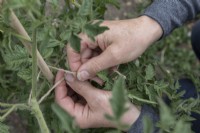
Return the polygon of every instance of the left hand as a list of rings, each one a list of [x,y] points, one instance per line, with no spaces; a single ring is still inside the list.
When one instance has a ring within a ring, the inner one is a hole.
[[[101,90],[94,87],[88,82],[86,81],[80,81],[76,79],[76,78],[69,74],[65,75],[64,72],[59,71],[57,74],[55,83],[56,82],[57,82],[65,76],[66,82],[64,81],[56,87],[55,92],[55,98],[57,103],[66,111],[72,116],[75,117],[75,120],[79,127],[84,129],[87,128],[93,128],[106,127],[115,128],[116,126],[115,124],[105,118],[105,114],[113,115],[112,114],[112,109],[109,100],[110,99],[112,95],[110,91]],[[140,114],[140,112],[138,108],[129,102],[127,104],[129,109],[123,116],[120,121],[124,124],[131,125],[136,121]]]

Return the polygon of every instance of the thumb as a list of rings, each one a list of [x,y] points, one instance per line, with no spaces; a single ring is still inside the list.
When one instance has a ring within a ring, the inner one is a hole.
[[[71,88],[72,89],[78,94],[84,98],[85,98],[86,101],[90,101],[94,99],[99,92],[97,88],[93,87],[89,82],[85,81],[84,82],[82,81],[77,80],[73,75],[69,74],[65,74],[65,79],[67,83]]]
[[[92,58],[85,63],[81,65],[79,69],[77,74],[77,78],[81,81],[84,81],[94,77],[96,74],[96,73],[108,68],[118,65],[120,62],[121,64],[120,53],[119,48],[116,47],[116,45],[110,45],[105,51],[98,56]]]

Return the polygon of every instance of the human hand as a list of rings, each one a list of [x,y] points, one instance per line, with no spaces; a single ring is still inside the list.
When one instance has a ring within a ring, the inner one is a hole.
[[[55,83],[56,82],[57,82],[63,78],[65,76],[67,83],[64,81],[56,87],[55,92],[55,98],[57,103],[72,116],[75,117],[75,120],[79,127],[84,129],[87,128],[110,127],[113,128],[116,126],[115,124],[105,118],[105,114],[113,115],[112,114],[112,110],[109,101],[112,95],[110,91],[101,90],[94,87],[88,82],[86,81],[80,81],[76,79],[71,75],[70,74],[64,75],[64,72],[60,71],[57,74]],[[123,116],[121,120],[123,124],[131,125],[136,121],[140,114],[140,113],[139,109],[129,102],[128,101],[127,106],[129,109]]]
[[[81,43],[81,50],[79,54],[69,45],[67,45],[67,54],[69,63],[71,70],[77,72],[77,78],[82,81],[93,78],[96,74],[98,72],[111,67],[134,60],[138,57],[154,42],[160,38],[162,34],[162,30],[160,26],[157,22],[150,18],[146,16],[142,16],[135,19],[126,20],[110,21],[104,21],[101,25],[106,26],[110,29],[99,35],[95,38],[95,42],[91,41],[86,35],[82,34],[80,36],[82,40]]]

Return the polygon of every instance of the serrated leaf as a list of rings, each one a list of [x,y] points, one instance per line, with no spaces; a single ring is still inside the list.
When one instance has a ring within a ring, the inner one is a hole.
[[[91,40],[95,41],[95,37],[100,34],[104,32],[110,28],[104,26],[100,26],[100,25],[102,22],[103,21],[99,21],[93,24],[91,23],[86,24],[84,27],[84,32],[89,36]]]
[[[160,119],[161,123],[166,123],[165,127],[166,125],[166,127],[170,127],[174,125],[175,123],[175,118],[172,113],[169,107],[160,99],[158,99],[159,104],[160,108],[159,107],[160,113]],[[167,124],[166,122],[167,120]]]
[[[80,52],[80,44],[81,46],[80,42],[81,44],[81,39],[76,35],[72,34],[69,40],[70,44],[70,45],[75,51]]]
[[[0,122],[0,133],[9,133],[9,127],[6,125]]]
[[[110,100],[111,105],[114,117],[117,122],[127,110],[128,110],[126,106],[127,99],[125,91],[126,87],[125,86],[125,81],[123,77],[119,77],[115,82],[113,86],[112,93],[112,98]]]
[[[94,0],[83,0],[83,2],[80,8],[79,9],[78,14],[84,16],[90,15],[92,13],[93,1]]]
[[[155,72],[153,67],[150,63],[145,70],[145,78],[146,80],[150,80],[154,77],[155,73]]]
[[[104,70],[102,71],[97,73],[97,76],[104,81],[108,81],[109,79],[108,75],[108,71]]]
[[[62,40],[63,41],[69,40],[71,36],[71,31],[70,30],[66,30],[60,34],[60,37]]]
[[[40,52],[42,56],[44,59],[49,57],[53,54],[53,50],[55,49],[52,48],[45,48],[47,49],[40,50]]]
[[[18,72],[17,75],[24,80],[29,83],[30,81],[31,83],[32,75],[32,71],[29,67],[29,69],[23,69]]]
[[[54,39],[50,39],[48,44],[47,47],[48,48],[53,48],[57,46],[64,46],[64,44],[58,40]]]
[[[8,65],[8,69],[14,70],[18,70],[25,67],[30,65],[31,63],[31,58],[30,58],[28,53],[26,49],[21,47],[22,46],[15,45],[13,51],[6,51],[3,53],[1,54],[3,54],[3,58],[7,65]]]
[[[70,133],[79,133],[80,131],[78,127],[77,128],[74,122],[74,118],[72,117],[65,111],[59,106],[56,104],[52,104],[52,108],[55,114],[57,115],[61,122],[63,130]]]

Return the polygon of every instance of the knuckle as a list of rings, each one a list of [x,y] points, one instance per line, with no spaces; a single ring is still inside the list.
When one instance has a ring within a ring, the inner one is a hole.
[[[100,107],[104,107],[105,105],[105,101],[107,101],[110,96],[105,92],[106,93],[102,92],[101,93],[96,95],[93,100],[92,104],[95,106]]]
[[[120,48],[118,47],[109,47],[108,50],[109,53],[114,62],[119,63],[121,62],[123,56],[121,55],[120,54]]]
[[[96,60],[93,60],[91,64],[91,69],[93,73],[95,73],[101,70],[102,67],[100,66],[102,66],[101,63]]]
[[[80,85],[79,81],[75,81],[73,85],[70,86],[74,89],[79,90],[85,89],[84,88],[84,86]]]

